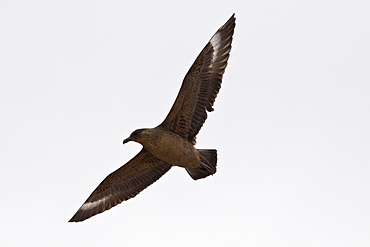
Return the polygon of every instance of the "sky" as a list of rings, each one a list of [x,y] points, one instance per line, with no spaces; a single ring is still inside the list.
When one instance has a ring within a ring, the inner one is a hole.
[[[287,247],[370,246],[370,113],[370,29],[370,1],[334,1],[330,0],[290,1],[110,1],[4,1],[0,2],[0,177],[1,210],[0,241],[2,246],[222,246]],[[136,197],[83,222],[73,224],[68,221],[90,194],[107,175],[131,159],[142,147],[132,142],[123,146],[122,142],[134,129],[155,126],[162,122],[175,99],[183,78],[198,54],[218,28],[224,24],[234,12],[236,16],[236,26],[231,54],[221,89],[211,113],[197,138],[197,148],[218,149],[218,171],[214,176],[195,181],[181,168],[175,167]]]

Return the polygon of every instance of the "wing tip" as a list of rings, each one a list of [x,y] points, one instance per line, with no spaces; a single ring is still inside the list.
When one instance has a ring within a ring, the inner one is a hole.
[[[96,207],[93,209],[89,210],[85,210],[80,208],[68,222],[81,222],[92,217],[105,211],[111,208],[100,208]]]
[[[83,217],[79,216],[80,212],[81,211],[77,211],[73,217],[67,222],[72,223],[74,223],[81,222],[91,217],[92,216],[88,217]]]

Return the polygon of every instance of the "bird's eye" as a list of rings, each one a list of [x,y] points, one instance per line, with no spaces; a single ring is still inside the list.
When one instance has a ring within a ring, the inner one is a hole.
[[[136,137],[139,136],[140,131],[135,131],[132,133],[132,137]]]

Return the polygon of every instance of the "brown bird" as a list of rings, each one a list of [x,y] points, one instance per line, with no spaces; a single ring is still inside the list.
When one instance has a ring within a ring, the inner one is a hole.
[[[140,143],[144,148],[132,159],[120,168],[106,177],[74,215],[69,222],[78,222],[84,220],[111,208],[124,201],[134,197],[165,174],[173,166],[184,167],[191,177],[195,180],[203,178],[216,173],[217,153],[216,149],[196,149],[194,146],[196,142],[196,136],[207,117],[207,112],[213,111],[213,105],[220,87],[229,56],[235,25],[234,13],[229,20],[216,32],[198,56],[185,77],[175,102],[166,118],[161,124],[154,128],[135,130],[122,144],[132,141]]]

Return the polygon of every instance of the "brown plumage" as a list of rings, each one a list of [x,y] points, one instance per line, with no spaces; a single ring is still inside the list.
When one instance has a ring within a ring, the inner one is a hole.
[[[234,13],[231,18],[217,31],[198,56],[185,77],[175,102],[165,120],[155,128],[135,130],[123,143],[134,141],[142,144],[143,148],[134,158],[104,179],[70,220],[70,222],[77,222],[82,221],[106,210],[124,201],[134,197],[157,180],[173,166],[184,167],[194,180],[206,177],[216,172],[217,156],[217,151],[213,149],[196,149],[194,146],[196,142],[196,136],[207,118],[207,111],[213,111],[213,104],[221,85],[223,75],[228,61],[235,25]]]

